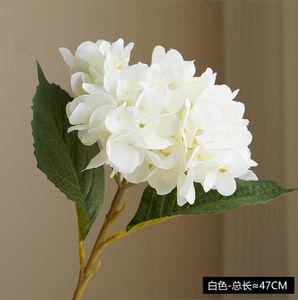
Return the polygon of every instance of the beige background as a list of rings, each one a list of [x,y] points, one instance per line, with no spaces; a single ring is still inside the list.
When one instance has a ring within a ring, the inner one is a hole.
[[[242,96],[246,105],[247,116],[251,122],[250,127],[254,135],[254,139],[252,147],[253,155],[259,163],[258,174],[261,178],[270,178],[289,186],[297,186],[297,153],[298,147],[296,129],[298,124],[297,115],[297,93],[295,92],[297,84],[297,59],[295,50],[298,46],[297,31],[298,1],[256,1],[254,2],[225,2],[223,6],[223,20],[224,60],[225,80],[233,87],[240,87]],[[293,194],[288,199],[284,197],[267,205],[244,208],[224,216],[222,221],[223,229],[222,241],[223,265],[224,274],[263,276],[269,275],[274,276],[297,276],[298,271],[297,256],[297,217],[298,207],[296,202],[297,194]],[[263,296],[269,299],[273,296]],[[287,298],[278,296],[275,298]],[[296,294],[293,298],[298,299]]]
[[[140,60],[149,62],[152,49],[157,43],[181,51],[186,59],[196,59],[199,74],[209,65],[219,73],[218,82],[226,81],[233,89],[241,88],[240,99],[247,104],[247,116],[251,121],[251,129],[254,135],[253,156],[260,164],[257,170],[260,177],[275,179],[292,186],[298,186],[297,173],[297,106],[296,79],[298,43],[297,36],[298,3],[294,1],[274,2],[260,2],[154,1],[55,1],[12,0],[0,1],[1,71],[0,75],[2,104],[0,112],[0,123],[2,131],[2,146],[0,152],[2,170],[0,179],[2,196],[0,215],[0,299],[69,299],[77,279],[78,265],[76,242],[76,222],[74,205],[57,190],[36,167],[33,151],[30,122],[32,115],[30,106],[36,83],[35,59],[40,62],[49,80],[68,88],[68,71],[57,50],[62,45],[74,50],[81,41],[102,38],[112,41],[120,37],[136,43],[133,53],[134,63]],[[246,208],[222,216],[181,218],[144,230],[115,243],[104,255],[101,268],[86,292],[86,298],[114,299],[201,298],[201,278],[205,275],[298,275],[296,220],[297,206],[294,195],[289,200],[283,199],[266,205]],[[135,211],[143,186],[132,189],[126,198],[128,209],[123,222],[116,225],[121,229]],[[115,184],[109,181],[106,196],[106,208],[115,188]],[[87,241],[89,247],[95,237],[101,218],[100,216]]]

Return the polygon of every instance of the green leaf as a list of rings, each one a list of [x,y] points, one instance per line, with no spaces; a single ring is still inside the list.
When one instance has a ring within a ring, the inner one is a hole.
[[[79,140],[76,132],[67,133],[67,130],[70,125],[67,118],[65,109],[68,102],[72,101],[72,98],[62,89],[58,85],[48,83],[39,64],[37,63],[38,76],[39,82],[36,93],[33,99],[33,109],[32,132],[34,140],[35,156],[37,160],[37,165],[40,170],[47,175],[47,178],[57,186],[68,198],[76,203],[79,225],[80,239],[84,239],[89,231],[93,223],[102,204],[104,195],[104,169],[100,168],[89,170],[82,172],[90,161],[99,151],[98,146],[94,145],[89,147],[83,145]]]
[[[162,196],[158,195],[154,189],[149,186],[145,189],[138,209],[135,215],[127,227],[127,231],[133,231],[155,223],[161,222],[167,219],[181,215],[204,215],[221,213],[236,209],[242,206],[261,203],[265,203],[283,194],[293,191],[295,189],[286,189],[281,187],[276,183],[272,181],[249,181],[237,180],[237,191],[231,196],[225,197],[214,190],[205,193],[201,185],[199,184],[195,184],[196,194],[196,199],[194,205],[186,204],[181,207],[177,205],[177,193],[176,189],[166,195]]]

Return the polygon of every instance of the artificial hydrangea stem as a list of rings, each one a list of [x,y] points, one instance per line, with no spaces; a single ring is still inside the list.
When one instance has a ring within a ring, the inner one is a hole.
[[[76,206],[76,210],[78,218],[77,217],[78,223],[78,248],[79,252],[80,268],[79,278],[78,282],[81,282],[83,278],[84,269],[85,265],[85,249],[84,245],[83,240],[81,240],[79,224],[79,208],[77,204]]]
[[[80,262],[80,266],[79,281],[77,282],[81,283],[83,279],[85,264],[85,248],[82,240],[80,240],[79,243],[79,254]]]
[[[122,197],[126,189],[127,189],[132,185],[124,180],[116,180],[118,188],[111,205],[111,207],[105,218],[103,225],[100,231],[96,241],[91,252],[89,259],[86,265],[82,267],[82,263],[78,283],[73,296],[72,300],[80,300],[84,292],[95,272],[100,266],[100,262],[99,258],[102,251],[112,240],[111,239],[105,240],[105,236],[111,224],[119,215],[124,208],[124,206],[119,209]]]

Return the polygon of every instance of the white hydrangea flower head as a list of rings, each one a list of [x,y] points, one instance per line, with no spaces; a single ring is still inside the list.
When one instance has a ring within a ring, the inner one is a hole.
[[[179,205],[194,204],[196,194],[194,183],[201,184],[205,192],[214,189],[224,196],[232,195],[237,188],[235,179],[258,180],[251,168],[257,165],[251,158],[251,154],[248,147],[253,137],[247,127],[249,122],[243,118],[245,109],[244,104],[235,100],[239,90],[233,92],[228,86],[215,84],[216,74],[209,68],[200,76],[195,76],[195,66],[193,61],[185,61],[180,53],[173,49],[166,52],[162,46],[154,47],[151,66],[142,63],[128,65],[132,43],[125,47],[121,39],[112,44],[101,40],[95,43],[85,42],[80,45],[74,57],[65,47],[61,51],[65,60],[71,69],[71,79],[73,92],[78,96],[66,106],[67,114],[71,126],[68,131],[77,130],[79,139],[88,146],[98,142],[100,153],[92,159],[87,168],[95,168],[105,164],[113,169],[112,176],[117,172],[121,173],[125,179],[133,183],[147,182],[162,196],[177,188],[177,201]]]

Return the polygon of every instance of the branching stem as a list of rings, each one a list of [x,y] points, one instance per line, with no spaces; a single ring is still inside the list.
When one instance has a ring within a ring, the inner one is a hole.
[[[81,265],[79,278],[72,300],[80,300],[85,290],[93,276],[96,270],[98,270],[100,266],[100,255],[104,248],[114,240],[118,239],[123,235],[119,234],[116,234],[106,240],[105,241],[105,236],[108,230],[113,222],[119,215],[123,211],[124,207],[120,208],[121,200],[126,189],[128,189],[132,185],[129,183],[119,175],[117,174],[115,178],[118,188],[115,195],[113,200],[109,211],[106,215],[103,225],[99,233],[88,260],[85,267],[85,252],[84,247],[82,241],[79,242],[80,263]]]

